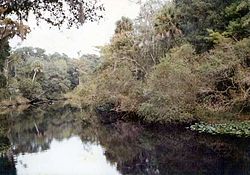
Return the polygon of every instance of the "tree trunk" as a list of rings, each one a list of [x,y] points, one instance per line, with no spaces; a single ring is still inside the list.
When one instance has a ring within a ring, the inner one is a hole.
[[[34,72],[32,80],[32,84],[34,82],[37,72],[35,70]]]
[[[8,59],[6,59],[4,65],[3,73],[7,81],[7,86],[8,84],[8,75],[9,67],[9,63]]]

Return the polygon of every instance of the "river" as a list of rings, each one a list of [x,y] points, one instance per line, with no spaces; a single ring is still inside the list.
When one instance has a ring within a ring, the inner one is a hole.
[[[54,104],[54,105],[39,107],[32,107],[22,110],[13,110],[0,114],[0,118],[1,126],[6,128],[6,136],[0,136],[0,145],[6,143],[10,145],[8,149],[0,155],[0,175],[204,175],[250,175],[250,140],[237,138],[207,135],[196,133],[189,131],[184,128],[150,128],[131,122],[125,122],[119,121],[115,123],[103,125],[99,122],[98,118],[88,112],[76,108],[69,105],[64,105]]]

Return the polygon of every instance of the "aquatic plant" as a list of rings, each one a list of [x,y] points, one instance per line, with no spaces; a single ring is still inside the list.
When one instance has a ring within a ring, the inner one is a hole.
[[[197,131],[201,133],[219,134],[226,135],[231,135],[239,137],[250,137],[250,123],[249,121],[246,121],[242,122],[238,122],[219,124],[213,124],[201,123],[197,123],[191,126],[190,129],[194,131]]]

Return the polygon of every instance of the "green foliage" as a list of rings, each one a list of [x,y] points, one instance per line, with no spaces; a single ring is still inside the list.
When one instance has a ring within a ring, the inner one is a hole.
[[[26,47],[15,50],[10,56],[11,62],[8,66],[9,67],[8,74],[9,77],[7,90],[9,91],[12,97],[18,96],[20,92],[30,99],[37,97],[42,98],[46,98],[50,99],[61,98],[63,94],[67,92],[72,89],[78,85],[78,75],[77,67],[80,65],[74,64],[74,60],[72,60],[66,55],[62,55],[57,53],[50,55],[45,55],[45,50],[39,48]],[[29,87],[26,93],[23,82],[31,79],[34,84],[40,84],[36,87]],[[28,92],[35,93],[28,95]],[[40,95],[36,93],[40,91]],[[19,89],[22,88],[22,90]]]
[[[212,47],[213,43],[206,38],[209,36],[208,29],[212,30],[216,32],[222,33],[227,36],[230,36],[236,39],[241,39],[249,36],[249,0],[242,0],[238,1],[232,0],[228,1],[214,0],[179,0],[175,0],[177,14],[179,27],[182,31],[186,39],[193,44],[198,52],[202,52],[206,51]]]
[[[38,97],[43,93],[41,85],[37,82],[33,82],[32,79],[28,78],[23,78],[19,83],[19,87],[20,91],[25,98],[32,100],[36,98],[40,98]]]
[[[28,20],[29,15],[32,13],[35,17],[37,21],[44,20],[54,26],[62,26],[65,22],[69,28],[75,25],[78,26],[87,21],[94,21],[98,20],[103,17],[101,12],[105,10],[102,4],[97,2],[93,2],[88,0],[78,0],[74,1],[68,0],[61,1],[39,0],[35,1],[29,0],[25,0],[21,2],[18,0],[10,1],[6,0],[2,0],[1,3],[1,11],[0,15],[1,19],[9,15],[15,16],[20,20]]]
[[[2,100],[7,99],[10,95],[7,89],[3,88],[0,88],[0,100]]]
[[[237,56],[242,62],[243,66],[248,67],[250,67],[250,38],[244,38],[244,39],[236,43],[235,47],[235,51]]]
[[[9,141],[7,137],[2,137],[1,132],[1,128],[0,130],[0,155],[6,153],[7,153],[7,152],[10,148],[11,146]]]
[[[177,0],[170,2],[158,0],[151,0],[142,5],[139,17],[135,20],[124,17],[117,21],[114,35],[110,43],[101,49],[101,58],[91,55],[83,55],[80,60],[70,60],[67,56],[56,53],[52,55],[46,55],[44,50],[37,48],[21,48],[8,57],[9,63],[6,68],[8,75],[8,93],[12,96],[18,95],[19,90],[27,97],[31,99],[36,97],[57,98],[77,86],[79,80],[77,75],[81,75],[80,81],[81,85],[75,89],[75,97],[80,104],[102,105],[106,103],[115,104],[115,109],[140,113],[149,121],[157,121],[163,123],[169,121],[189,121],[194,119],[194,112],[198,107],[213,111],[231,110],[236,106],[242,106],[237,112],[241,112],[248,107],[250,83],[249,78],[249,35],[249,2],[245,0],[238,1],[234,0],[225,1],[217,0]],[[53,21],[47,21],[53,25],[61,26],[64,20],[73,22],[68,25],[78,24],[73,15],[61,19],[64,15],[60,12],[59,17]],[[35,15],[40,11],[41,1],[32,2],[27,8],[16,4],[20,11],[25,11],[35,4],[38,8]],[[57,11],[65,5],[59,3],[58,8],[50,7],[50,1],[43,8],[50,12],[53,8]],[[15,9],[2,9],[1,16],[9,15],[12,11],[15,15]],[[25,27],[10,20],[15,25],[26,31]],[[75,1],[76,7],[70,10],[71,12],[77,9],[80,1]],[[103,10],[94,3],[94,11]],[[24,13],[21,18],[26,19],[29,14]],[[29,85],[26,91],[25,83]],[[64,2],[70,6],[69,1]],[[23,30],[23,35],[27,34]],[[6,2],[9,6],[13,5]]]
[[[161,39],[168,38],[174,39],[179,36],[182,35],[182,31],[179,28],[178,20],[176,10],[173,4],[166,4],[156,15],[155,20],[155,24],[154,24],[157,35],[160,35]]]
[[[249,74],[249,62],[248,58],[249,54],[249,39],[245,39],[238,42],[234,42],[234,41],[228,38],[222,37],[222,40],[217,40],[219,41],[215,48],[208,53],[201,55],[200,62],[198,69],[199,77],[203,80],[202,90],[200,90],[199,97],[198,99],[205,102],[205,108],[213,108],[213,110],[232,111],[237,112],[235,111],[241,112],[244,108],[248,106],[249,90],[250,85],[248,80]]]
[[[3,71],[4,67],[5,61],[9,55],[10,48],[9,44],[7,40],[0,40],[0,71]]]
[[[0,88],[5,88],[7,84],[7,81],[6,77],[2,74],[0,74]]]
[[[133,31],[133,24],[132,20],[126,17],[122,17],[121,20],[120,20],[116,22],[116,26],[115,33],[117,34],[121,34],[126,32],[130,32]]]
[[[201,133],[217,134],[230,135],[236,136],[239,137],[250,137],[250,122],[248,121],[246,122],[237,122],[221,124],[214,124],[196,123],[196,124],[191,126],[190,129],[194,131],[197,131]]]
[[[125,59],[122,57],[132,57],[133,53],[135,50],[134,45],[133,30],[134,30],[132,21],[128,18],[122,17],[121,20],[117,21],[116,26],[115,33],[111,41],[110,47],[108,49],[115,58],[116,56],[116,59]]]
[[[103,17],[101,13],[105,10],[102,4],[96,1],[94,2],[86,0],[69,1],[69,0],[60,1],[40,0],[36,1],[30,0],[21,1],[17,0],[12,1],[4,0],[0,2],[0,34],[1,32],[0,41],[0,70],[4,75],[6,79],[16,78],[20,83],[19,87],[24,95],[25,96],[32,99],[35,94],[28,94],[28,92],[32,92],[36,93],[40,91],[40,86],[36,83],[47,84],[45,83],[41,83],[41,77],[44,68],[42,63],[47,57],[44,53],[44,49],[31,49],[29,48],[19,49],[19,56],[18,51],[10,56],[10,49],[8,40],[16,36],[20,37],[21,39],[25,39],[26,35],[30,32],[30,27],[23,23],[27,21],[31,13],[35,16],[38,25],[42,19],[51,25],[61,27],[66,24],[68,28],[74,26],[78,27],[87,21],[97,21]],[[64,73],[59,79],[59,81],[53,81],[52,85],[54,89],[48,91],[50,95],[56,91],[65,93],[68,89],[76,86],[76,78],[73,86],[66,78],[70,79],[73,75],[68,75],[67,70],[64,69],[61,63],[55,61],[53,64],[58,64],[57,68]],[[30,83],[28,80],[32,76],[33,86],[26,90],[24,88],[25,86],[23,81]],[[14,89],[12,86],[17,84],[11,84],[6,91],[9,90],[11,95],[18,91],[15,85]],[[40,80],[35,82],[37,75]],[[65,79],[66,79],[66,83],[60,83]],[[1,79],[1,89],[3,82],[1,77]],[[0,94],[4,97],[5,92]],[[56,76],[52,75],[54,80]],[[62,72],[58,72],[60,75]]]
[[[249,37],[250,35],[250,4],[248,0],[244,0],[240,1],[237,1],[233,3],[226,7],[225,12],[226,19],[228,19],[228,25],[225,32],[226,35],[234,37],[238,39],[241,39],[245,37]]]
[[[161,63],[156,66],[150,77],[148,81],[148,89],[146,93],[149,94],[148,100],[142,104],[139,110],[146,118],[146,119],[159,121],[161,122],[172,121],[179,121],[183,122],[192,120],[192,116],[191,113],[193,109],[195,102],[195,95],[197,87],[197,82],[195,74],[192,71],[192,65],[190,65],[190,61],[194,58],[193,52],[193,48],[189,45],[184,45],[179,48],[175,48],[171,51],[170,55],[163,59],[162,59]]]
[[[238,57],[236,55],[233,46],[234,45],[228,41],[226,42],[228,43],[222,42],[218,42],[220,43],[215,46],[215,49],[211,50],[210,53],[205,56],[201,58],[203,62],[200,65],[201,71],[202,71],[207,74],[215,73],[213,74],[219,73],[226,70],[234,67],[235,65],[240,63],[240,61]]]
[[[191,122],[197,119],[206,121],[206,117],[196,115],[198,110],[209,111],[213,113],[230,113],[234,119],[237,113],[241,113],[249,110],[250,85],[249,72],[250,63],[249,56],[250,47],[249,43],[249,2],[244,0],[237,1],[233,0],[226,1],[216,0],[177,0],[170,2],[151,0],[142,5],[139,17],[133,21],[124,17],[117,22],[115,33],[110,43],[101,48],[101,63],[96,67],[90,64],[82,64],[81,77],[81,84],[72,95],[82,105],[102,106],[106,103],[115,105],[112,110],[134,112],[138,114],[146,121],[163,123],[172,122]],[[208,122],[223,121],[218,119],[222,117],[213,118],[211,113]],[[95,71],[90,71],[93,66]]]
[[[209,35],[206,39],[214,43],[214,44],[218,44],[222,43],[227,42],[229,41],[230,43],[230,39],[223,36],[220,32],[216,32],[210,29],[207,29],[207,30],[209,34]]]

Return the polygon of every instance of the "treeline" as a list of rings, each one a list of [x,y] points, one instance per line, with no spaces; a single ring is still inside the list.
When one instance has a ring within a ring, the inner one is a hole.
[[[1,92],[0,99],[3,100],[24,100],[24,98],[30,101],[35,100],[50,100],[63,98],[63,95],[76,87],[79,83],[79,73],[75,60],[70,58],[64,54],[55,53],[49,55],[45,53],[45,50],[39,48],[25,47],[11,52],[7,59],[5,61],[2,69],[3,73],[0,78],[1,80]]]
[[[101,54],[102,62],[96,69],[87,75],[81,74],[84,80],[70,96],[74,98],[75,102],[84,106],[88,105],[97,107],[106,105],[116,111],[136,112],[144,121],[156,123],[201,121],[210,123],[233,120],[239,121],[238,114],[249,112],[250,104],[250,68],[250,4],[248,0],[176,0],[172,1],[150,0],[141,5],[140,15],[134,20],[124,17],[116,23],[116,28],[110,43],[101,48]]]
[[[15,51],[11,51],[9,44],[9,40],[15,37],[17,37],[24,40],[31,31],[30,27],[27,25],[30,15],[34,16],[38,26],[42,20],[47,23],[52,27],[65,27],[69,28],[74,27],[79,27],[86,22],[92,22],[99,21],[102,17],[103,19],[104,5],[97,1],[85,0],[77,0],[73,1],[69,0],[57,1],[38,0],[40,1],[26,0],[21,2],[18,0],[8,1],[10,0],[4,0],[0,2],[0,98],[1,106],[5,102],[4,106],[13,105],[21,103],[26,103],[27,99],[32,101],[39,98],[52,99],[58,97],[72,89],[78,84],[77,71],[75,67],[74,62],[65,55],[56,54],[50,55],[46,55],[42,49],[34,48],[25,48]],[[9,98],[9,101],[4,100]]]

